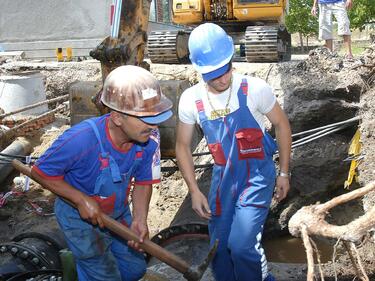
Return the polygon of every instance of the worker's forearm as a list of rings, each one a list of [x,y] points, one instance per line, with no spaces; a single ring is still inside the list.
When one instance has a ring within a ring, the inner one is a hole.
[[[85,195],[80,191],[75,188],[63,180],[49,180],[42,177],[36,172],[32,169],[31,172],[32,177],[37,181],[45,188],[49,190],[53,193],[63,198],[68,200],[78,206],[78,204],[84,200]]]
[[[148,214],[150,200],[152,195],[152,186],[150,185],[136,185],[134,189],[133,190],[132,200],[133,204],[133,216],[134,220],[136,220],[141,221],[146,223]]]
[[[285,172],[285,173],[289,172],[289,166],[291,150],[291,131],[290,126],[288,121],[284,121],[286,122],[282,122],[275,128],[277,143],[278,143],[279,151],[279,159],[280,171]]]
[[[195,173],[193,160],[191,152],[189,147],[185,145],[181,145],[177,143],[176,148],[176,157],[178,165],[178,166],[185,181],[188,187],[190,192],[192,193],[198,190],[199,188],[195,177]]]

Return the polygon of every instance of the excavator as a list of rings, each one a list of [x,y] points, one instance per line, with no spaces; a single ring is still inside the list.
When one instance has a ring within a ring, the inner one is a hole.
[[[175,31],[155,31],[150,34],[148,40],[147,49],[150,60],[154,63],[187,63],[189,54],[187,45],[189,34],[194,26],[207,22],[212,22],[221,26],[232,37],[237,48],[238,55],[233,59],[243,61],[245,57],[247,62],[268,62],[287,61],[291,59],[291,37],[285,26],[285,16],[288,10],[288,0],[172,0],[172,22],[179,25],[188,27]]]
[[[137,65],[148,69],[149,65],[144,60],[146,50],[152,63],[188,63],[188,40],[190,32],[194,26],[204,22],[215,22],[224,28],[233,38],[236,45],[240,46],[238,53],[245,56],[248,62],[272,62],[290,60],[291,54],[291,37],[284,24],[284,18],[287,12],[288,0],[171,0],[173,21],[181,26],[181,30],[173,31],[155,31],[148,34],[148,23],[151,0],[116,0],[111,7],[111,34],[100,44],[90,52],[90,56],[100,61],[102,70],[102,80],[94,85],[88,82],[75,84],[71,88],[71,123],[73,124],[91,116],[106,113],[99,101],[100,89],[102,83],[111,70],[121,65]],[[161,151],[163,157],[174,157],[176,117],[175,117],[160,126],[161,136]],[[173,110],[176,116],[179,96],[189,86],[187,81],[160,81],[163,91],[174,103]],[[193,139],[193,148],[198,144],[202,136],[198,128]],[[95,99],[98,110],[92,106],[90,96],[94,95],[98,92]]]
[[[111,6],[111,34],[102,41],[95,49],[90,52],[90,56],[101,62],[102,81],[92,82],[77,82],[70,86],[70,100],[71,122],[72,125],[85,119],[96,115],[105,114],[107,109],[100,104],[100,90],[105,79],[112,70],[122,65],[137,65],[149,70],[149,65],[144,60],[148,34],[148,21],[149,17],[151,0],[116,0],[114,5]],[[159,126],[161,134],[161,154],[164,159],[176,156],[174,150],[177,119],[176,115],[179,97],[185,89],[189,87],[188,81],[170,80],[159,81],[163,92],[173,103],[173,108],[174,116],[170,119]],[[197,126],[192,142],[192,149],[197,146],[203,136]]]

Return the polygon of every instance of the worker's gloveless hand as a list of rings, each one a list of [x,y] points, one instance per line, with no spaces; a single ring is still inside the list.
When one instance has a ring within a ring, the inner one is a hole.
[[[97,202],[93,199],[88,196],[84,196],[77,204],[77,208],[82,219],[86,220],[92,224],[95,225],[99,225],[99,227],[104,228],[104,223],[102,219],[102,213],[100,208]]]
[[[347,0],[345,4],[346,9],[348,10],[352,8],[353,4],[352,5],[352,0]]]
[[[191,193],[192,203],[192,209],[201,217],[205,219],[210,219],[211,217],[211,212],[207,199],[203,193],[199,190],[198,190]]]
[[[285,177],[278,176],[276,181],[275,194],[275,199],[279,202],[285,198],[290,188],[289,178]]]
[[[317,7],[314,5],[311,9],[311,15],[316,16],[317,16]]]
[[[149,237],[149,232],[147,224],[147,222],[133,220],[132,224],[130,228],[133,232],[137,234],[139,238],[139,242],[131,240],[132,241],[128,241],[128,245],[138,251],[143,252],[143,249],[140,248],[140,244],[144,242],[144,239],[148,239]]]

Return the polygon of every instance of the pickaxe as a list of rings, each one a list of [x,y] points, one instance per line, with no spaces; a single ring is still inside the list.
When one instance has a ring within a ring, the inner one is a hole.
[[[143,243],[139,243],[140,248],[149,254],[172,267],[181,273],[182,273],[185,279],[191,281],[198,281],[201,279],[209,264],[216,252],[218,241],[216,241],[214,245],[210,250],[205,260],[198,266],[190,265],[179,257],[156,244],[148,239],[144,239]],[[129,241],[131,240],[139,242],[138,236],[132,230],[103,213],[102,217],[105,227],[122,238]],[[31,172],[31,168],[25,165],[21,162],[15,159],[12,162],[13,167],[40,184],[42,184],[32,177]],[[74,204],[63,199],[68,203],[74,207]]]

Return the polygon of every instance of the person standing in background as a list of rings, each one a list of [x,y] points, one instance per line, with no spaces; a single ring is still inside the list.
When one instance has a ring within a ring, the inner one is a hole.
[[[351,46],[351,39],[350,22],[347,14],[347,10],[352,8],[352,0],[314,0],[312,9],[311,10],[311,14],[315,16],[317,15],[317,6],[319,6],[319,40],[325,40],[325,46],[331,51],[333,51],[333,33],[332,35],[333,26],[332,22],[333,20],[332,16],[335,16],[338,24],[338,35],[343,37],[344,44],[346,49],[346,58],[352,61],[353,57]]]

